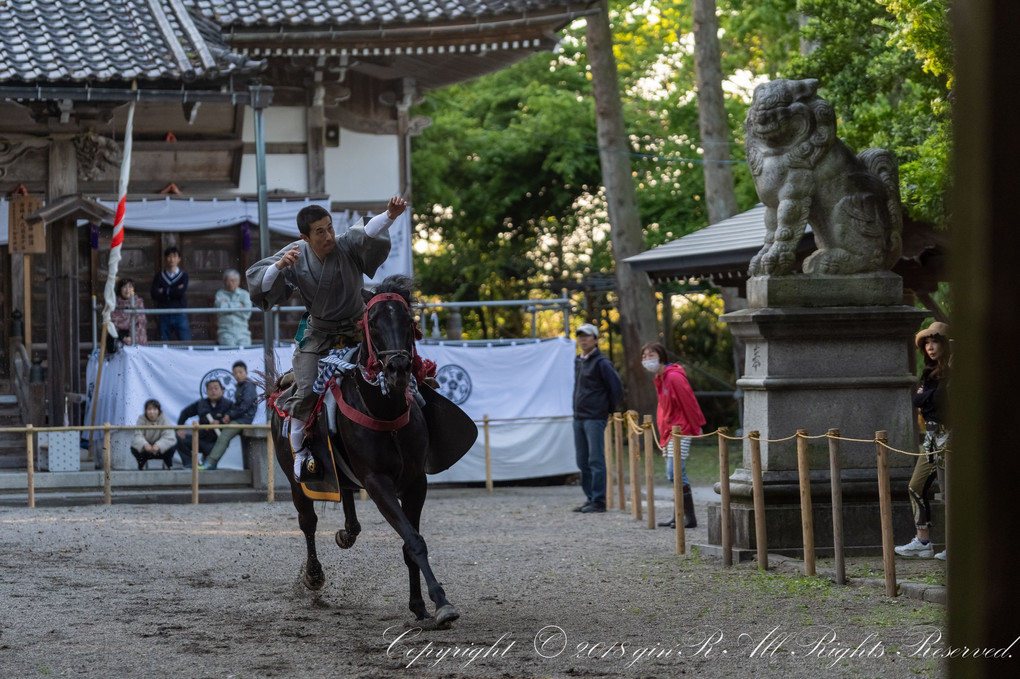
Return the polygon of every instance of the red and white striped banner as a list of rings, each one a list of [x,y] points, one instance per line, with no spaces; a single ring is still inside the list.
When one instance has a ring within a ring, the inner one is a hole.
[[[135,109],[135,102],[131,102],[129,106],[127,121],[125,129],[123,155],[118,187],[119,202],[116,209],[106,283],[104,290],[105,306],[103,312],[103,321],[109,334],[116,337],[117,330],[111,319],[111,313],[116,307],[116,300],[115,289],[124,236],[124,220],[126,209],[127,188],[129,183],[133,130],[133,120]]]

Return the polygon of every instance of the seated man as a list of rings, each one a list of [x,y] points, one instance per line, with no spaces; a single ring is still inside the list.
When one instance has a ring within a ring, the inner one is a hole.
[[[365,307],[362,294],[364,275],[373,276],[388,254],[391,246],[385,231],[406,208],[406,201],[394,196],[389,201],[385,212],[372,218],[364,228],[355,227],[336,237],[329,211],[317,204],[301,208],[296,218],[301,240],[293,242],[275,254],[260,261],[248,269],[247,278],[253,303],[263,310],[287,301],[296,290],[309,315],[306,329],[293,355],[294,387],[279,404],[289,415],[289,438],[294,454],[294,478],[300,482],[302,471],[311,454],[304,441],[304,428],[319,396],[312,388],[318,374],[318,362],[334,348],[356,346],[359,340],[357,326]]]
[[[197,417],[199,424],[222,424],[225,416],[233,405],[231,400],[223,398],[224,390],[221,382],[217,379],[213,378],[206,383],[206,391],[207,397],[194,402],[181,411],[177,422],[179,426],[184,424],[191,418]],[[190,468],[192,463],[192,435],[185,429],[179,428],[176,433],[178,439],[176,449],[185,468]],[[207,455],[212,449],[219,435],[219,429],[200,429],[199,433],[198,448],[203,455]]]
[[[232,405],[223,417],[223,424],[251,424],[256,411],[257,395],[256,387],[248,380],[247,366],[243,361],[237,360],[232,367],[232,372],[237,384]],[[215,470],[231,440],[244,430],[238,427],[224,427],[212,448],[206,456],[205,461],[199,468],[205,470]]]

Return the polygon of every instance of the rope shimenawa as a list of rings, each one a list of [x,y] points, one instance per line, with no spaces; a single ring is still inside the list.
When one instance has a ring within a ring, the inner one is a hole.
[[[827,433],[818,435],[804,435],[795,433],[786,437],[774,439],[757,439],[762,442],[775,443],[792,440],[797,438],[816,439],[834,438],[844,442],[876,443],[891,451],[910,456],[920,456],[945,452],[949,449],[944,447],[930,453],[926,452],[913,452],[901,450],[888,445],[887,443],[876,438],[868,439],[861,439],[838,436],[833,436]],[[733,436],[724,433],[720,428],[716,430],[698,435],[681,435],[681,438],[687,438],[692,439],[705,438],[717,435],[723,438],[734,441],[739,440],[750,439],[749,435]],[[652,424],[643,425],[637,422],[636,418],[625,415],[630,433],[641,434],[645,428],[650,428]],[[655,444],[661,453],[665,450],[656,439]]]

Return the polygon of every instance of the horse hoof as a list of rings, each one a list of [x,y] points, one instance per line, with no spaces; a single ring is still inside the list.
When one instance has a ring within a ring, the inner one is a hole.
[[[460,614],[452,604],[446,604],[436,611],[435,620],[435,625],[439,627],[447,625],[460,617]]]
[[[308,590],[315,591],[321,590],[324,585],[325,580],[324,575],[320,568],[316,573],[310,573],[305,565],[303,565],[301,571],[301,581]]]
[[[342,549],[349,549],[355,544],[357,536],[344,529],[341,529],[336,532],[335,537],[336,544]]]

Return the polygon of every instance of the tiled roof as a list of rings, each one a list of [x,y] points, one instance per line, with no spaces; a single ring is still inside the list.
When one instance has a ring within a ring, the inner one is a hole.
[[[0,82],[51,83],[55,82],[152,81],[164,79],[189,80],[220,76],[256,65],[229,51],[216,29],[201,19],[197,22],[189,13],[184,0],[1,0],[0,5]],[[155,13],[154,6],[163,10]]]
[[[261,27],[289,26],[298,27],[353,27],[369,25],[396,25],[472,19],[508,15],[522,16],[529,12],[565,7],[572,4],[584,4],[567,0],[184,0],[189,4],[224,26]]]

